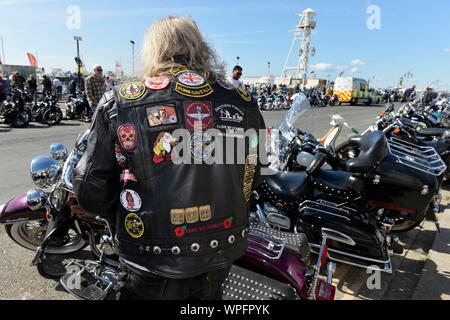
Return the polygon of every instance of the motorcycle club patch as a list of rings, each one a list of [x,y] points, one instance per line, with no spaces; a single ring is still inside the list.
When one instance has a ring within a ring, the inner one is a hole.
[[[244,176],[244,183],[243,190],[245,198],[247,202],[250,200],[250,197],[252,189],[254,177],[256,170],[257,159],[257,155],[248,155],[246,159],[245,169]]]
[[[184,71],[185,71],[189,70],[185,67],[183,66],[174,66],[170,71],[171,74],[176,77],[178,75]]]
[[[127,83],[122,85],[119,90],[119,94],[123,99],[128,100],[136,100],[140,98],[145,94],[146,90],[146,89],[145,85],[141,82],[130,82],[132,83]]]
[[[244,121],[244,112],[239,108],[233,105],[229,104],[224,104],[214,108],[214,112],[217,118],[222,122],[232,123],[233,124],[242,125]]]
[[[173,147],[177,144],[177,139],[173,138],[171,134],[166,132],[160,132],[153,146],[154,155],[153,159],[153,163],[158,164],[163,163],[161,162],[171,161],[171,152]]]
[[[170,211],[171,221],[172,225],[182,225],[186,223],[191,224],[197,223],[198,221],[205,222],[212,220],[212,211],[210,205],[204,205],[206,206],[195,207],[183,209],[173,209]]]
[[[124,183],[124,187],[125,186],[130,182],[136,182],[138,181],[134,174],[131,173],[130,170],[126,169],[121,173],[120,177],[120,181]]]
[[[119,167],[125,169],[127,166],[127,159],[123,152],[122,148],[118,145],[115,145],[115,155],[117,163]]]
[[[217,83],[222,87],[227,90],[231,90],[230,91],[235,89],[235,87],[229,82],[227,80],[217,79]]]
[[[134,126],[130,124],[123,124],[125,125],[121,125],[118,129],[118,136],[120,144],[122,148],[128,151],[132,150],[136,147],[137,139],[136,131]]]
[[[146,109],[147,117],[150,127],[155,127],[159,126],[170,125],[178,123],[177,113],[174,105],[162,105],[160,106],[150,107]]]
[[[175,88],[175,91],[181,95],[198,98],[207,96],[213,93],[213,89],[209,83],[207,83],[204,77],[195,72],[189,71],[183,71],[177,76]]]
[[[175,236],[178,238],[182,238],[189,235],[213,231],[222,229],[226,230],[230,229],[233,225],[233,220],[234,220],[231,216],[230,218],[226,218],[225,220],[215,223],[207,225],[195,226],[190,227],[186,225],[180,226],[174,229]]]
[[[125,221],[124,222],[125,228],[129,235],[134,238],[137,239],[143,236],[144,232],[144,224],[142,220],[138,215],[134,213],[130,213],[125,217]]]
[[[127,210],[131,212],[136,212],[140,210],[142,204],[140,196],[134,191],[129,189],[127,189],[122,191],[120,197],[120,201],[123,207]]]
[[[191,131],[196,130],[207,130],[213,128],[213,118],[212,107],[211,102],[199,102],[185,101],[184,106],[185,124],[187,129]]]
[[[153,90],[160,90],[164,89],[168,87],[170,83],[170,79],[168,76],[164,75],[159,75],[161,76],[155,76],[146,80],[145,81],[144,83],[147,88]]]
[[[240,88],[236,88],[236,90],[243,99],[248,102],[252,102],[251,101],[252,98],[250,93],[245,89]]]

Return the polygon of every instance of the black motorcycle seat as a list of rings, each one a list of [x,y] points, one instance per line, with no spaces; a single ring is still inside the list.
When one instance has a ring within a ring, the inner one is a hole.
[[[354,193],[361,194],[363,190],[364,186],[363,181],[353,176],[353,174],[348,172],[340,171],[336,171],[320,170],[314,178],[313,183],[316,188],[322,191],[331,193],[339,195],[342,192],[344,196],[350,193]]]
[[[439,137],[443,135],[447,129],[443,128],[419,128],[415,131],[421,135],[429,137]]]
[[[347,161],[347,168],[349,172],[356,173],[366,173],[375,167],[383,161],[389,153],[387,141],[385,136],[383,132],[377,131],[373,131],[375,132],[370,132],[362,136],[355,136],[351,138],[347,143],[351,146],[359,148],[359,155],[354,159]]]
[[[279,171],[273,171],[274,174],[265,177],[265,182],[271,191],[277,197],[283,199],[287,199],[292,200],[296,197],[306,192],[309,185],[310,180],[305,172],[291,172],[287,173]]]

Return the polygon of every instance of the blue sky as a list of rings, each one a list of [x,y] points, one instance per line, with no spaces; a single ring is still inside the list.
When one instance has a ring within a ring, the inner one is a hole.
[[[152,21],[170,14],[175,15],[191,16],[196,20],[207,38],[227,64],[229,70],[234,65],[238,55],[246,75],[259,76],[267,73],[267,61],[271,62],[272,72],[280,75],[292,40],[290,32],[298,21],[297,13],[310,7],[317,11],[317,26],[312,39],[318,53],[310,62],[318,68],[317,76],[334,78],[343,69],[346,75],[354,74],[365,78],[374,77],[377,86],[395,85],[402,74],[411,71],[414,75],[413,82],[423,87],[439,80],[438,86],[449,88],[450,80],[450,2],[446,0],[413,1],[403,0],[317,0],[313,1],[291,0],[268,1],[262,0],[221,1],[191,0],[132,0],[0,0],[0,35],[4,37],[6,62],[13,64],[27,64],[26,51],[37,53],[41,65],[48,69],[55,67],[75,70],[74,58],[76,50],[73,35],[82,35],[81,54],[88,67],[100,62],[107,70],[113,70],[116,61],[121,61],[126,72],[131,70],[131,39],[136,41],[137,53],[145,31]],[[377,5],[381,10],[381,30],[368,30],[366,23],[369,16],[366,11],[369,5]],[[67,10],[70,5],[80,6],[81,14],[81,29],[70,30],[66,25],[69,16]]]

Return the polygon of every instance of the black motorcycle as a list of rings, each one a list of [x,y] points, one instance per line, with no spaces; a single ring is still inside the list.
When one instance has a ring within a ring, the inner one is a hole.
[[[66,119],[71,120],[78,118],[82,121],[86,122],[90,122],[92,118],[93,114],[92,110],[89,105],[87,99],[86,95],[83,93],[78,93],[78,96],[69,96],[69,100],[66,104]]]
[[[13,89],[4,102],[0,110],[0,123],[10,124],[16,128],[23,128],[27,126],[30,121],[29,113],[27,113],[21,91],[16,89]]]
[[[62,121],[63,115],[61,110],[58,106],[56,101],[56,97],[51,95],[47,95],[42,98],[36,101],[32,104],[31,111],[32,117],[34,122],[40,122],[49,126],[56,125]]]
[[[438,154],[427,154],[419,147],[406,144],[396,139],[388,139],[382,131],[367,132],[364,136],[354,136],[343,145],[341,152],[335,152],[322,146],[313,136],[294,129],[293,125],[303,111],[297,109],[308,103],[304,97],[296,101],[280,127],[282,140],[277,160],[271,166],[278,169],[271,175],[266,176],[263,184],[256,192],[254,198],[257,210],[276,213],[288,217],[291,222],[289,231],[305,233],[313,249],[318,247],[321,239],[320,232],[325,229],[333,232],[348,240],[346,244],[338,243],[331,243],[329,252],[332,260],[366,268],[376,267],[389,273],[392,269],[388,250],[392,249],[395,253],[401,253],[403,249],[398,242],[398,238],[392,233],[396,223],[407,221],[415,224],[427,211],[438,190],[439,184],[437,177],[447,168]],[[303,154],[310,154],[309,159]]]

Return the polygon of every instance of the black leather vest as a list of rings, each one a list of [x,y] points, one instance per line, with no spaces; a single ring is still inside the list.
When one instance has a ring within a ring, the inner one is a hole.
[[[244,138],[244,132],[250,128],[258,129],[259,111],[247,92],[229,88],[227,83],[214,81],[207,75],[178,67],[168,74],[141,82],[126,83],[114,89],[115,99],[118,108],[116,156],[118,166],[122,171],[121,179],[124,186],[120,198],[121,205],[117,220],[117,237],[120,256],[147,269],[160,276],[172,278],[189,278],[211,271],[227,267],[245,253],[247,246],[248,219],[247,204],[254,172],[253,152],[245,148],[245,161],[238,164],[205,164],[216,152],[212,150],[210,131],[233,140],[237,146],[239,140],[251,142]],[[180,154],[185,160],[189,159],[192,164],[176,163],[172,151],[184,146]],[[174,136],[177,129],[183,129],[183,137]]]

